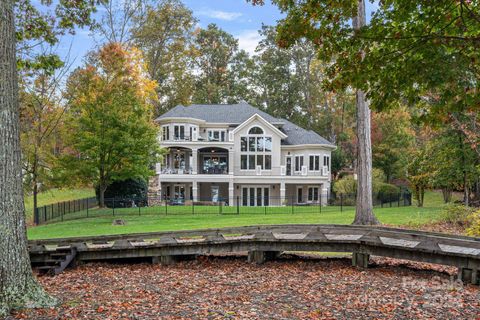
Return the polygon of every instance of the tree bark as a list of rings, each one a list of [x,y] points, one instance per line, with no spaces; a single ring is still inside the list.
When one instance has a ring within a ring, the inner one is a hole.
[[[370,109],[366,100],[366,95],[364,91],[357,89],[356,94],[357,124],[357,141],[358,145],[357,154],[357,171],[358,181],[355,219],[353,224],[362,225],[375,225],[379,223],[373,212],[372,185],[372,157],[371,134],[371,122]],[[353,18],[353,26],[356,31],[360,30],[366,24],[365,5],[364,0],[358,0],[357,16]],[[365,54],[362,50],[361,59],[363,60]]]
[[[55,300],[49,297],[37,282],[32,272],[27,244],[25,216],[23,197],[20,142],[19,133],[18,86],[15,50],[14,0],[1,0],[0,5],[0,317],[7,315],[12,308],[50,306],[54,304]]]

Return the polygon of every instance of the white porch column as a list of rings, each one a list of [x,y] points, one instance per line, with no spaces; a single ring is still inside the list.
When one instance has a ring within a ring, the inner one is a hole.
[[[286,189],[285,182],[281,182],[280,185],[280,204],[281,206],[285,206],[285,201]]]
[[[234,173],[234,153],[232,149],[229,149],[228,163],[229,173],[231,175],[235,174]]]
[[[192,161],[191,165],[192,169],[192,174],[197,174],[198,164],[198,150],[196,149],[192,149]]]
[[[229,206],[234,206],[235,204],[234,189],[234,185],[233,181],[229,181],[229,190],[228,188],[229,194]]]
[[[327,206],[328,204],[329,186],[329,184],[322,184],[321,187],[321,205],[323,206]]]
[[[198,198],[198,182],[194,180],[192,183],[192,197],[193,201],[196,201],[200,200]]]

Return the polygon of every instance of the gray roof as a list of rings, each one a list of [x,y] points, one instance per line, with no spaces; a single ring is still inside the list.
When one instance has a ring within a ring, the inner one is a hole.
[[[167,118],[191,118],[203,120],[209,123],[222,123],[238,125],[247,120],[255,114],[258,114],[267,121],[275,125],[280,126],[280,130],[284,132],[288,137],[282,141],[282,145],[320,144],[334,145],[333,144],[313,131],[304,129],[284,119],[276,118],[259,109],[252,106],[245,102],[239,102],[241,103],[229,105],[225,104],[211,105],[203,105],[197,104],[186,107],[179,105],[163,114],[156,119],[157,121]]]

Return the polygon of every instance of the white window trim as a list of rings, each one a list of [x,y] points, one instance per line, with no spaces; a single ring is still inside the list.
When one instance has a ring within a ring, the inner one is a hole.
[[[257,170],[257,162],[256,160],[258,155],[262,155],[264,160],[263,161],[263,166],[264,168],[260,171],[271,172],[273,167],[272,165],[273,159],[273,138],[271,135],[259,134],[246,134],[240,136],[240,171],[247,172],[245,171],[256,172]],[[256,137],[270,138],[272,142],[272,146],[271,151],[265,151],[265,147],[263,151],[249,151],[249,138],[251,137],[258,138]],[[248,156],[251,155],[255,155],[255,169],[249,169],[249,163]],[[242,169],[241,164],[241,155],[247,155],[247,169]],[[247,151],[241,151],[241,139],[246,137],[247,141]],[[266,154],[271,156],[270,165],[270,169],[265,169],[265,158]],[[252,125],[247,132],[254,127],[260,127],[263,131],[263,128],[257,125]]]
[[[207,141],[209,142],[227,142],[229,137],[228,137],[226,129],[207,129],[206,131]],[[219,139],[218,141],[210,140],[210,132],[219,132]],[[221,133],[224,132],[224,140],[222,141],[221,138]]]
[[[269,200],[273,199],[272,198],[272,186],[270,185],[240,185],[240,201],[243,207],[243,196],[244,188],[251,189],[249,188],[254,188],[255,190],[255,206],[257,206],[257,189],[260,188],[262,189],[262,199],[264,196],[264,189],[268,188],[269,192]],[[247,206],[250,206],[250,198],[248,193],[251,191],[249,189],[247,192]]]
[[[321,172],[323,167],[321,162],[322,156],[321,154],[309,154],[308,157],[308,165],[307,167],[309,172]],[[310,170],[310,157],[314,156],[313,157],[319,156],[319,166],[318,170],[315,170],[315,158],[314,161],[314,169],[312,170]]]
[[[170,124],[166,124],[168,125],[162,125],[161,128],[161,133],[162,141],[170,141],[170,136],[171,138],[170,132],[171,134],[170,129]],[[164,128],[167,128],[168,130],[168,135],[167,139],[164,139]]]
[[[310,185],[308,186],[307,187],[307,203],[312,203],[320,201],[321,195],[320,196],[321,191],[321,187],[320,186]],[[318,189],[318,194],[317,192],[318,199],[316,200],[314,199],[314,195],[312,192],[312,200],[309,199],[310,193],[310,189],[316,189],[314,188]]]
[[[294,172],[302,172],[302,167],[305,166],[305,155],[303,154],[299,154],[297,155],[293,155],[293,166]],[[296,159],[298,156],[299,158],[303,157],[303,164],[300,165],[299,168],[300,166],[299,170],[295,170],[297,169],[296,163]]]

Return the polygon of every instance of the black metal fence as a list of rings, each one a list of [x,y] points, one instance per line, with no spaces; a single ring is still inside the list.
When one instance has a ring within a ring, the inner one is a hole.
[[[96,199],[92,198],[63,202],[45,206],[37,209],[35,213],[35,224],[39,225],[44,223],[93,217],[107,217],[141,215],[177,215],[218,214],[222,215],[233,214],[301,214],[319,214],[323,212],[339,212],[355,207],[356,194],[333,194],[327,195],[315,194],[310,197],[287,196],[283,198],[275,197],[265,197],[260,194],[248,196],[237,196],[232,198],[202,199],[167,198],[158,197],[140,198],[119,198],[105,199],[105,208],[99,208]],[[407,192],[393,194],[376,194],[373,198],[375,207],[397,207],[410,206],[412,202],[411,193]]]
[[[90,198],[87,198],[60,202],[40,207],[37,208],[34,213],[34,223],[37,225],[45,223],[52,220],[57,221],[64,221],[64,219],[68,219],[73,214],[79,212],[84,212],[87,214],[90,209],[97,207],[97,200],[94,196]]]

